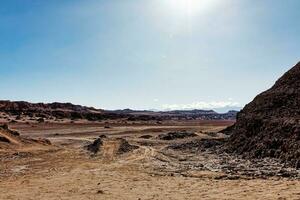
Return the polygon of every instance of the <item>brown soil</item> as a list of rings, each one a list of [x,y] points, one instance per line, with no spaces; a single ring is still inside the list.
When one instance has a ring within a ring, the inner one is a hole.
[[[0,152],[7,152],[8,150],[12,150],[14,151],[25,148],[26,147],[32,148],[34,147],[39,148],[43,148],[43,146],[47,146],[52,144],[51,143],[49,140],[45,139],[33,139],[21,136],[20,135],[17,131],[12,131],[14,130],[9,129],[7,125],[2,125],[4,126],[0,126]]]
[[[218,140],[227,136],[220,134],[210,134],[216,132],[233,123],[215,122],[192,121],[169,122],[165,124],[136,124],[130,125],[109,121],[111,129],[105,129],[104,124],[90,123],[38,124],[32,125],[16,123],[12,127],[25,136],[30,136],[34,138],[45,137],[51,141],[53,145],[37,149],[24,147],[17,149],[10,149],[0,153],[0,199],[29,199],[81,199],[113,199],[117,200],[138,199],[144,200],[149,199],[241,199],[300,199],[300,182],[298,178],[292,177],[286,178],[277,174],[260,176],[251,176],[255,173],[264,172],[265,168],[277,167],[278,163],[270,160],[258,161],[256,166],[251,160],[245,160],[227,155],[219,155],[204,149],[171,149],[167,147],[174,145],[182,145],[193,142],[212,139]],[[156,139],[159,134],[184,131],[197,133],[197,137],[166,141]],[[93,157],[85,147],[104,134],[110,139],[103,139],[103,144],[100,151],[104,153]],[[131,145],[140,147],[122,154],[118,154],[122,142],[119,138],[125,139]],[[149,139],[139,138],[144,135],[150,135]]]

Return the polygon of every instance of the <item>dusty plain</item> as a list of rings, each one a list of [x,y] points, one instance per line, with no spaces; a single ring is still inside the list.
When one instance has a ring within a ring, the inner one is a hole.
[[[107,200],[111,199],[118,200],[163,200],[170,199],[174,200],[226,199],[300,199],[300,182],[298,178],[270,176],[254,176],[248,173],[239,173],[232,170],[228,171],[219,166],[224,166],[215,155],[208,152],[173,151],[166,148],[168,146],[184,143],[203,138],[222,137],[218,132],[234,122],[230,121],[206,121],[194,120],[192,121],[138,122],[116,121],[107,121],[99,123],[92,123],[84,121],[68,122],[70,121],[37,123],[17,123],[9,124],[9,127],[20,132],[24,136],[49,139],[53,145],[42,148],[21,148],[9,151],[0,151],[0,199],[7,200],[33,200],[40,199],[51,200],[62,199],[83,200],[87,199],[96,200],[100,199]],[[101,155],[93,155],[84,148],[101,135],[105,135],[109,138],[125,138],[129,143],[140,147],[134,151],[119,155],[115,151],[116,146],[113,142],[105,144]],[[165,141],[158,139],[157,135],[174,131],[186,131],[196,133],[198,137]],[[232,164],[239,166],[239,160]],[[229,163],[231,157],[225,157]],[[147,139],[140,136],[148,135]]]

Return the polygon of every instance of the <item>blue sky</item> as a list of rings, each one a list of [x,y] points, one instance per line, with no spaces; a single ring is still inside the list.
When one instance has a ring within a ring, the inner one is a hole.
[[[276,79],[300,60],[300,1],[296,0],[138,0],[6,0],[0,0],[0,99],[21,100],[36,102],[69,102],[108,109],[130,108],[137,109],[189,109],[196,108],[224,110],[228,107],[242,106],[249,102],[259,93],[270,87]]]

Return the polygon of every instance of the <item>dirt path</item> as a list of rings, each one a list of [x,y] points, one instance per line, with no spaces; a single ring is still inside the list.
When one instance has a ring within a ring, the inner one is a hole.
[[[208,199],[265,199],[269,200],[280,199],[285,199],[298,200],[300,197],[300,184],[298,181],[276,180],[264,180],[260,179],[252,180],[216,180],[212,178],[215,175],[210,172],[203,172],[198,178],[194,178],[179,176],[160,176],[153,174],[145,173],[140,166],[128,161],[137,161],[130,158],[125,162],[117,162],[104,163],[97,160],[89,160],[84,157],[77,157],[81,159],[68,159],[76,155],[64,155],[66,158],[64,167],[51,158],[51,163],[46,163],[52,167],[56,166],[56,170],[27,174],[17,177],[12,177],[0,181],[0,199],[11,200],[19,199],[26,200],[33,200],[37,199],[54,200],[58,199],[71,200],[99,199],[110,200],[151,200],[178,200],[187,199],[191,200]],[[147,158],[152,156],[153,152],[151,148],[146,148],[140,158]]]
[[[296,180],[280,178],[254,179],[248,180],[243,178],[235,180],[218,179],[223,173],[204,170],[194,170],[195,166],[200,158],[205,163],[206,156],[201,156],[176,153],[172,154],[167,154],[161,150],[167,144],[154,139],[158,132],[152,133],[153,139],[143,140],[139,138],[144,132],[135,132],[137,128],[127,132],[123,135],[132,143],[140,148],[121,155],[117,155],[118,142],[109,140],[103,144],[103,155],[93,156],[83,149],[84,144],[93,140],[91,136],[82,134],[78,137],[71,135],[58,137],[52,140],[57,146],[56,150],[37,151],[1,157],[0,174],[0,200],[34,200],[38,199],[47,200],[140,200],[173,200],[232,199],[238,200],[243,199],[250,200],[254,199],[279,200],[300,200],[300,181]],[[214,129],[209,126],[207,130]],[[165,132],[165,126],[161,129]],[[187,168],[191,171],[183,171]],[[55,132],[51,129],[51,134]]]
[[[129,155],[123,159],[118,161],[119,163],[124,164],[135,163],[139,161],[145,160],[149,159],[148,160],[156,155],[156,151],[155,149],[151,147],[139,146],[139,149],[135,150],[131,155]]]

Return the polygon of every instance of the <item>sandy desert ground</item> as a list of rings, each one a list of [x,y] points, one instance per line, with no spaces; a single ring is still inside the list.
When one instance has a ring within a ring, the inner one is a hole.
[[[31,124],[21,123],[11,124],[10,127],[19,131],[22,135],[36,138],[43,137],[48,139],[52,142],[53,146],[22,148],[7,152],[0,152],[0,199],[6,200],[67,199],[77,200],[89,199],[140,200],[173,199],[187,199],[191,200],[208,199],[300,199],[300,179],[296,178],[258,174],[255,170],[260,168],[263,172],[263,164],[251,163],[233,158],[227,155],[222,159],[210,152],[194,152],[183,150],[177,151],[166,148],[171,145],[178,145],[204,138],[219,138],[224,136],[216,133],[234,122],[227,121],[209,121],[175,122],[171,121],[160,124],[150,123],[93,123],[78,122],[74,123],[37,123]],[[159,134],[171,132],[172,131],[186,131],[196,133],[197,137],[164,141],[157,138]],[[101,135],[106,135],[109,139],[103,145],[101,154],[94,155],[83,148]],[[115,138],[124,138],[131,144],[140,147],[132,151],[124,154],[116,154],[119,144]],[[147,139],[140,136],[148,135]],[[233,165],[223,165],[229,162]],[[251,170],[246,167],[246,165],[251,167]],[[274,169],[278,166],[274,163]]]

